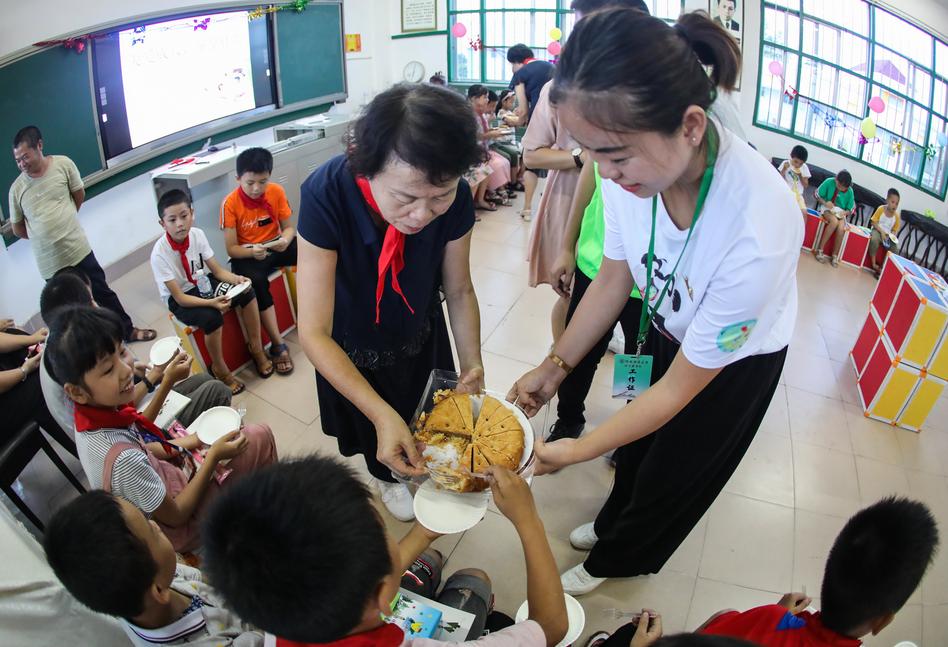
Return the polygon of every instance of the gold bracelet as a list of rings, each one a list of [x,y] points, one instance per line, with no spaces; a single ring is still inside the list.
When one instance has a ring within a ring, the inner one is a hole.
[[[557,366],[566,372],[566,374],[571,373],[574,367],[570,365],[557,355],[551,351],[548,355],[547,358]]]

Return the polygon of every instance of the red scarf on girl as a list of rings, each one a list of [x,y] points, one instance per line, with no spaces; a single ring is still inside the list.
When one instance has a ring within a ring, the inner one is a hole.
[[[75,428],[78,433],[103,429],[125,429],[134,424],[140,432],[147,432],[166,442],[169,440],[167,433],[143,415],[130,403],[116,409],[89,406],[76,403],[74,407],[74,416]]]
[[[190,242],[190,232],[185,240],[180,243],[176,242],[166,231],[166,238],[172,249],[178,252],[182,266],[184,270],[187,280],[192,284],[196,285],[191,273],[190,262],[187,257],[186,253],[189,248]]]
[[[249,209],[263,209],[267,212],[269,216],[274,217],[274,212],[273,208],[266,198],[266,193],[262,194],[259,198],[253,199],[245,193],[242,187],[238,187],[238,193],[241,201],[244,206]]]
[[[377,266],[376,307],[376,326],[380,321],[380,303],[385,286],[385,279],[390,267],[392,276],[391,280],[392,288],[402,299],[409,311],[414,315],[414,311],[403,292],[398,281],[398,275],[405,265],[404,257],[405,235],[389,224],[386,230]],[[380,209],[372,194],[369,182],[364,176],[357,176],[355,180],[365,201],[371,209],[381,216]]]
[[[276,647],[318,647],[322,646],[347,647],[399,647],[404,641],[404,632],[398,626],[391,624],[384,624],[378,628],[365,632],[345,637],[339,640],[327,643],[307,643],[293,641],[276,637]]]

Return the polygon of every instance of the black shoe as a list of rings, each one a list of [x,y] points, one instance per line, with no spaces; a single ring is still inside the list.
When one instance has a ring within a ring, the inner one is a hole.
[[[551,432],[545,442],[550,443],[565,438],[570,438],[575,439],[580,436],[584,429],[584,423],[574,424],[570,424],[557,420],[551,428]]]

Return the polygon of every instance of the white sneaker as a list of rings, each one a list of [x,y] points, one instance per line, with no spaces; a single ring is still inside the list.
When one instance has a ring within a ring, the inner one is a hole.
[[[570,595],[575,596],[587,594],[595,589],[608,579],[591,576],[586,570],[581,562],[561,575],[561,582],[564,592]]]
[[[569,540],[572,546],[578,550],[591,550],[598,541],[598,537],[595,532],[594,527],[594,522],[590,522],[582,525],[574,529],[569,536]]]
[[[378,487],[381,500],[391,515],[400,521],[408,522],[414,519],[413,502],[413,498],[406,485],[399,483],[390,483],[376,479],[376,483]]]

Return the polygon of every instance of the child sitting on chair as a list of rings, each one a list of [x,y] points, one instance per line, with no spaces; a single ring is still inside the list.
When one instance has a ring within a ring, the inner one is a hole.
[[[230,388],[234,396],[245,390],[245,385],[234,377],[223,357],[223,316],[232,306],[236,306],[246,329],[248,346],[258,374],[265,378],[273,373],[273,365],[262,349],[260,314],[255,290],[248,284],[241,293],[228,296],[228,292],[251,280],[226,270],[218,263],[203,231],[193,225],[194,216],[190,198],[184,191],[173,189],[161,196],[158,203],[159,221],[166,234],[156,241],[151,254],[151,265],[161,298],[175,317],[183,323],[201,329],[204,333],[208,352],[211,358],[210,372]]]
[[[816,193],[816,198],[825,224],[823,234],[814,250],[814,254],[819,262],[825,263],[829,260],[833,267],[838,267],[839,262],[838,258],[846,227],[847,217],[853,213],[855,206],[855,200],[852,188],[852,176],[848,171],[842,170],[833,178],[828,178],[821,184]],[[831,258],[824,254],[823,249],[835,231],[836,235],[833,252]]]
[[[811,173],[806,163],[808,156],[808,150],[801,145],[796,145],[791,149],[790,158],[783,161],[778,170],[790,188],[805,218],[807,211],[804,199],[804,191],[808,186]]]
[[[76,442],[80,461],[92,488],[100,488],[128,500],[159,524],[178,552],[191,552],[200,546],[200,521],[205,507],[221,488],[229,485],[247,473],[276,461],[277,457],[272,431],[265,425],[250,425],[227,432],[211,445],[197,470],[191,452],[205,447],[196,434],[175,438],[155,425],[152,413],[139,414],[130,401],[134,393],[133,361],[123,341],[123,330],[118,316],[109,310],[86,306],[71,306],[57,309],[50,326],[47,349],[53,376],[74,403]],[[179,352],[170,362],[153,399],[159,408],[172,385],[190,373],[191,358]],[[215,469],[224,461],[228,461],[226,479]]]
[[[269,285],[269,275],[276,269],[295,266],[297,262],[296,230],[289,222],[292,212],[284,190],[279,184],[270,181],[273,165],[273,155],[265,148],[249,148],[238,155],[236,162],[236,175],[238,187],[226,197],[221,207],[220,225],[224,232],[227,252],[231,260],[231,269],[236,273],[250,278],[257,297],[262,324],[272,343],[270,353],[279,374],[287,374],[293,371],[293,362],[280,331]]]
[[[177,562],[174,547],[158,526],[131,503],[101,490],[94,490],[82,494],[58,511],[49,523],[43,539],[47,560],[58,578],[74,597],[92,610],[120,618],[122,627],[135,646],[195,644],[263,647],[264,635],[223,607],[215,591],[205,583],[199,570]]]
[[[887,193],[887,200],[885,204],[878,207],[870,219],[872,229],[868,252],[872,270],[878,275],[882,267],[877,261],[876,256],[880,243],[885,249],[889,249],[890,245],[897,243],[897,234],[900,228],[901,222],[899,209],[900,195],[896,188],[890,188]]]

